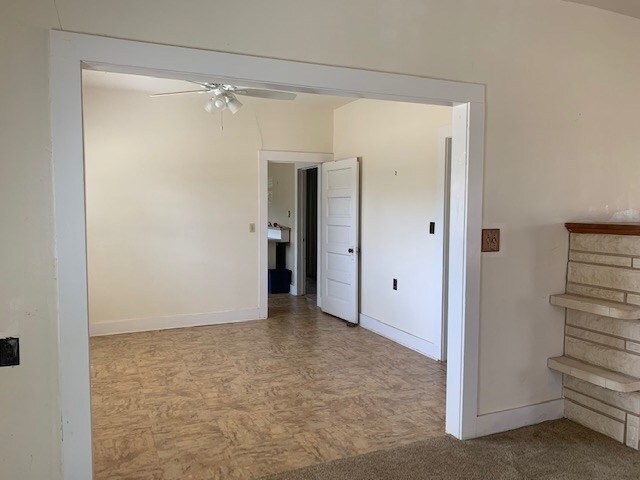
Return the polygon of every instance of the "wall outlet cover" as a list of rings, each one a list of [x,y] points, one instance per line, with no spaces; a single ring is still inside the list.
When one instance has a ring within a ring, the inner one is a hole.
[[[500,252],[500,229],[482,229],[482,252]]]

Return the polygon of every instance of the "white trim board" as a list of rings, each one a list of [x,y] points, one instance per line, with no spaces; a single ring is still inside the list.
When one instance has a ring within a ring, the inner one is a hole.
[[[525,427],[546,421],[559,419],[564,417],[564,399],[561,398],[532,405],[496,412],[478,416],[477,423],[477,436],[484,436]]]
[[[280,151],[260,150],[259,155],[261,161],[269,161],[279,163],[322,163],[327,161],[331,161],[335,158],[333,153],[302,152],[286,151]]]
[[[257,308],[239,310],[212,312],[208,313],[186,314],[167,316],[114,320],[91,323],[89,327],[90,336],[100,336],[158,330],[213,325],[250,321],[259,319],[259,309]]]
[[[92,479],[92,452],[84,173],[81,72],[83,68],[196,81],[220,81],[256,87],[364,98],[453,106],[453,133],[451,183],[452,197],[450,235],[446,432],[458,438],[477,437],[481,243],[485,124],[485,86],[477,84],[233,54],[58,31],[51,31],[50,38],[51,155],[53,174],[59,368],[62,444],[62,470],[64,480]],[[260,211],[259,227],[266,228],[266,212]],[[266,180],[266,170],[260,171],[260,181]]]
[[[360,313],[359,318],[359,323],[361,327],[366,329],[402,345],[423,355],[435,360],[439,359],[440,352],[438,347],[433,343],[396,328],[372,317]]]
[[[447,360],[448,313],[448,276],[449,254],[450,208],[451,201],[450,197],[451,179],[451,156],[450,145],[447,140],[452,137],[452,125],[440,127],[438,137],[438,155],[443,161],[444,167],[444,187],[443,194],[444,200],[443,204],[444,208],[443,217],[443,240],[442,297],[441,328],[440,349],[439,360],[443,361]]]

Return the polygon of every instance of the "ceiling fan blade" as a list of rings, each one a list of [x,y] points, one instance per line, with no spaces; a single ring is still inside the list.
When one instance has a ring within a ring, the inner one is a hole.
[[[172,92],[153,94],[149,96],[153,97],[167,96],[176,95],[186,94],[197,93],[208,93],[208,91],[203,89],[199,89],[201,90],[180,91],[176,92]]]
[[[190,80],[187,81],[190,83],[191,83],[199,85],[206,88],[210,88],[210,87],[215,84],[205,82],[201,82]]]
[[[295,99],[297,95],[293,93],[269,90],[251,89],[243,89],[232,92],[238,95],[261,98],[279,100],[291,100]]]

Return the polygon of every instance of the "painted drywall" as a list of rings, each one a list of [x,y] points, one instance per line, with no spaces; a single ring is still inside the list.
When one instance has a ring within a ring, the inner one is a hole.
[[[279,163],[269,162],[268,167],[268,190],[269,194],[268,209],[268,221],[273,224],[277,223],[282,226],[291,228],[290,239],[294,241],[297,234],[294,220],[296,212],[295,184],[296,168],[294,163]],[[294,252],[293,243],[289,243],[286,247],[286,268],[294,271]],[[268,261],[268,266],[270,269],[276,266],[276,242],[269,242]],[[295,275],[292,275],[292,285],[295,285]]]
[[[143,0],[135,1],[57,0],[61,24],[52,0],[24,0],[4,3],[0,23],[0,171],[0,332],[21,337],[22,366],[0,369],[0,384],[11,386],[12,395],[0,395],[0,428],[4,436],[0,467],[5,477],[32,480],[60,478],[60,415],[57,368],[58,359],[48,77],[48,30],[53,28],[160,43],[481,83],[487,86],[486,148],[483,220],[486,226],[502,225],[502,253],[482,256],[480,347],[478,406],[482,414],[550,401],[562,395],[559,376],[546,368],[546,358],[562,353],[563,312],[548,303],[548,294],[564,291],[569,238],[561,223],[579,219],[607,219],[613,211],[640,207],[640,137],[640,66],[637,47],[640,43],[640,20],[562,0],[407,0],[400,4],[380,0],[255,2],[250,0],[227,2],[193,0],[186,4]],[[211,22],[224,9],[224,22]]]
[[[434,345],[433,351],[439,351],[441,342],[444,198],[445,165],[443,151],[439,146],[441,128],[451,125],[452,109],[447,107],[361,99],[336,109],[334,113],[334,154],[336,158],[361,157],[361,294],[360,313]],[[435,234],[429,234],[429,225],[433,220],[436,224]],[[394,277],[398,282],[398,290],[392,289]]]
[[[218,312],[236,312],[249,311],[258,307],[258,235],[249,231],[249,224],[258,222],[258,151],[262,149],[305,151],[331,151],[332,145],[333,107],[258,99],[243,98],[244,106],[237,114],[224,114],[224,131],[220,130],[220,116],[203,111],[204,98],[198,95],[152,98],[144,91],[89,87],[84,89],[84,101],[89,307],[90,324],[116,322],[119,329],[124,328],[122,321]],[[292,178],[274,177],[279,187],[274,192],[274,204],[293,211],[294,165],[290,164],[277,171]],[[285,223],[286,211],[275,211],[274,220]]]

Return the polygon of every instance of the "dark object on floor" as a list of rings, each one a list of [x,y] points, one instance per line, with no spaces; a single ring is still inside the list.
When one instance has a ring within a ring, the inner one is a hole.
[[[565,419],[545,423],[479,439],[463,442],[448,436],[435,438],[388,450],[378,451],[267,477],[263,480],[475,480],[637,480],[640,476],[640,452],[628,448],[611,439]]]
[[[270,294],[289,293],[291,281],[292,271],[288,269],[270,269],[268,273],[268,290]]]

